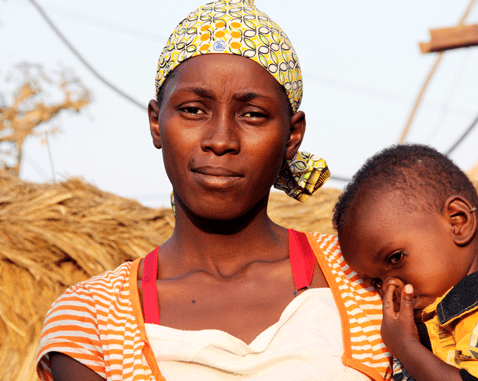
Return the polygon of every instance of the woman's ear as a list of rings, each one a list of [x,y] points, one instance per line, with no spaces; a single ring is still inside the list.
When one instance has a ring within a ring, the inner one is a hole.
[[[448,220],[454,236],[454,241],[457,246],[465,246],[470,243],[476,234],[477,226],[477,217],[472,205],[465,198],[455,195],[447,198],[444,203],[443,210],[444,217]]]
[[[286,155],[286,159],[289,160],[293,159],[299,148],[301,144],[304,137],[306,125],[305,113],[301,111],[298,111],[291,117],[290,122],[290,136],[287,145]]]
[[[148,114],[150,127],[150,131],[153,139],[153,143],[156,148],[159,149],[162,147],[161,144],[161,139],[159,129],[159,123],[158,118],[159,112],[159,108],[156,100],[152,99],[149,103],[148,108]]]

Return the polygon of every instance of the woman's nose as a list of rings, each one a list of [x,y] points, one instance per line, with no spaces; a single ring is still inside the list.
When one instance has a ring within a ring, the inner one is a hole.
[[[219,156],[230,153],[230,154],[234,154],[238,153],[240,149],[239,128],[236,123],[235,117],[226,111],[218,112],[210,119],[205,127],[205,129],[201,145],[203,150],[210,151]]]

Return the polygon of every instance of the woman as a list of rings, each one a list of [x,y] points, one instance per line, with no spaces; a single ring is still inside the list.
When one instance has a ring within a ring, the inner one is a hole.
[[[272,380],[380,380],[391,376],[389,356],[379,338],[380,298],[362,287],[360,282],[342,260],[335,237],[294,232],[276,225],[267,216],[268,197],[272,184],[302,202],[328,179],[328,170],[324,161],[312,155],[298,152],[305,130],[305,114],[298,110],[302,96],[302,81],[297,57],[285,33],[249,0],[223,0],[208,4],[192,13],[177,26],[161,55],[156,79],[157,99],[150,102],[148,112],[153,143],[163,154],[164,164],[174,190],[176,226],[170,239],[143,259],[130,263],[71,288],[51,307],[46,320],[38,357],[38,373],[43,380],[186,380]]]

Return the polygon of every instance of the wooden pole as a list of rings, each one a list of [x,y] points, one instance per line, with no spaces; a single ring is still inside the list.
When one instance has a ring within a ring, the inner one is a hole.
[[[409,131],[417,111],[427,87],[432,78],[436,71],[443,57],[443,51],[448,49],[441,49],[441,51],[439,52],[434,64],[427,77],[419,93],[402,132],[401,136],[399,140],[399,144],[402,144],[405,140]],[[476,0],[471,0],[467,8],[461,18],[459,22],[458,27],[463,26],[465,21],[473,6]],[[456,48],[457,46],[452,47]]]

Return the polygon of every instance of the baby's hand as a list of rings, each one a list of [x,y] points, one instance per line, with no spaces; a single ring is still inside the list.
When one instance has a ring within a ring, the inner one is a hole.
[[[384,291],[383,298],[383,320],[381,330],[382,338],[385,344],[395,357],[401,358],[401,354],[406,351],[410,343],[419,341],[418,332],[414,320],[413,302],[414,298],[413,289],[413,285],[407,284],[402,290],[399,311],[395,312],[394,303],[394,293],[397,286],[390,283]]]

